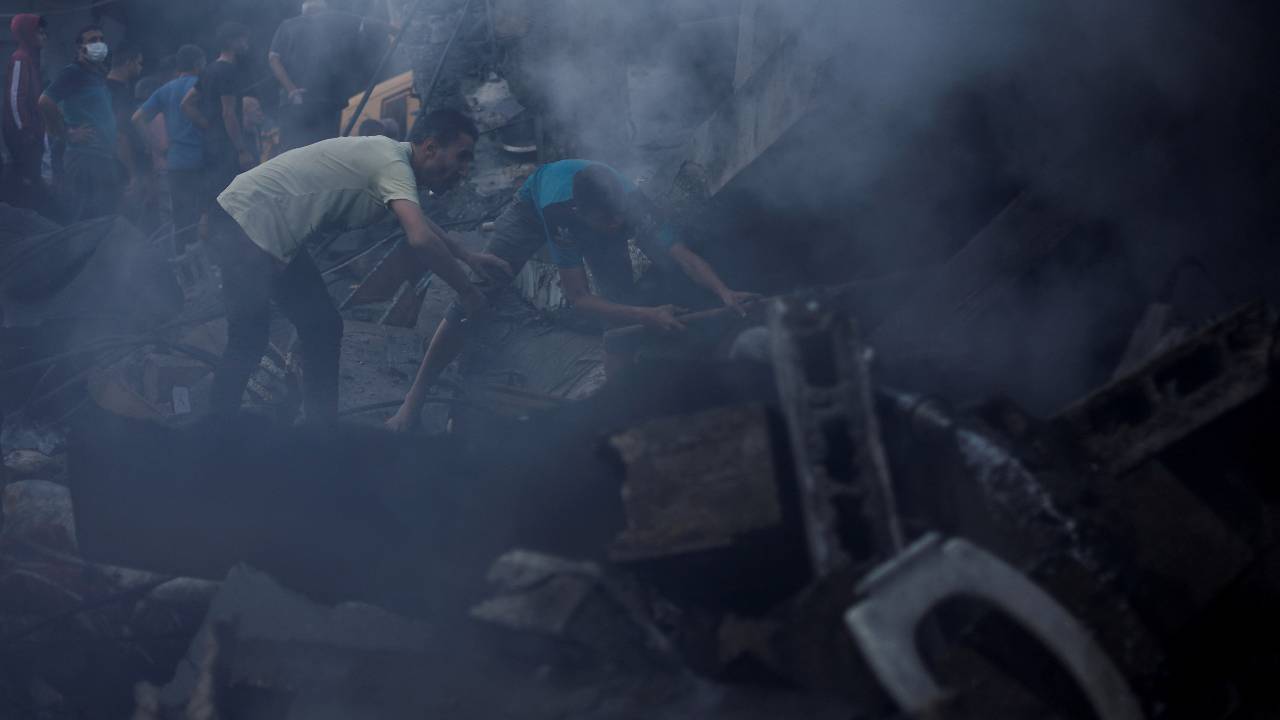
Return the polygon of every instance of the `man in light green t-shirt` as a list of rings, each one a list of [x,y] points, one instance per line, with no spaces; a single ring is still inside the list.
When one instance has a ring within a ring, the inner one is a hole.
[[[419,189],[443,192],[469,172],[478,131],[473,121],[455,111],[440,109],[418,120],[407,144],[383,137],[335,138],[290,151],[236,177],[220,195],[211,215],[212,242],[221,271],[228,322],[227,347],[213,380],[212,403],[215,414],[235,414],[251,372],[258,364],[267,345],[271,302],[275,302],[297,329],[302,363],[305,408],[309,420],[333,419],[337,410],[339,354],[343,322],[304,243],[317,232],[365,227],[394,214],[426,267],[455,289],[468,317],[483,311],[487,300],[469,281],[460,261],[482,275],[509,272],[505,262],[493,256],[463,250],[421,212]]]

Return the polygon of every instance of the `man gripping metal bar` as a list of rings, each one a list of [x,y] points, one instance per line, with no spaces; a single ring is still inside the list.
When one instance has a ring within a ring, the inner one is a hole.
[[[487,306],[486,297],[470,283],[459,261],[477,269],[497,261],[493,257],[464,251],[421,211],[419,192],[424,188],[439,194],[456,183],[470,170],[478,130],[472,120],[453,110],[438,110],[419,119],[406,144],[384,137],[335,138],[290,151],[236,177],[218,197],[211,214],[212,244],[221,269],[228,320],[228,348],[214,377],[212,403],[215,414],[236,413],[249,376],[264,353],[268,338],[271,302],[275,302],[297,329],[302,361],[305,411],[309,420],[331,420],[337,412],[339,354],[343,323],[304,244],[318,232],[365,227],[394,214],[406,233],[407,241],[428,268],[458,292],[461,309],[470,318]]]

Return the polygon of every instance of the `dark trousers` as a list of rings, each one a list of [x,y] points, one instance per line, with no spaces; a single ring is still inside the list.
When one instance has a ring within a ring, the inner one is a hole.
[[[301,249],[288,265],[283,265],[257,246],[225,211],[215,204],[210,210],[210,241],[221,269],[224,301],[227,310],[228,330],[227,346],[220,365],[215,372],[211,400],[214,412],[225,415],[237,412],[250,375],[259,364],[268,343],[271,303],[275,303],[296,328],[299,340],[303,378],[304,405],[309,420],[330,420],[336,416],[339,378],[338,371],[343,322],[333,304],[319,271],[306,251]]]
[[[338,136],[340,132],[341,109],[329,103],[304,103],[296,105],[283,105],[280,110],[280,120],[282,151],[291,150]]]
[[[44,148],[42,138],[29,141],[15,141],[10,149],[12,163],[4,169],[4,198],[9,204],[46,213],[48,198],[41,171]]]
[[[209,202],[213,203],[217,196],[227,188],[240,172],[238,154],[230,145],[205,148],[205,175]]]
[[[187,248],[196,242],[199,222],[202,214],[209,206],[210,197],[207,189],[208,185],[203,169],[192,169],[188,170],[168,170],[167,174],[170,190],[173,223],[175,232],[173,253],[175,257],[181,255]]]
[[[66,216],[70,222],[77,222],[118,213],[126,180],[121,164],[113,155],[68,146],[64,158],[64,181],[61,189],[63,204],[66,210]]]

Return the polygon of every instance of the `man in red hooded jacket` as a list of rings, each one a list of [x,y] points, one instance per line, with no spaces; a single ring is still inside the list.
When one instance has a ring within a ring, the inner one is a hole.
[[[6,198],[15,205],[34,207],[40,204],[44,195],[41,168],[45,144],[45,127],[37,105],[42,89],[40,66],[40,54],[47,37],[43,18],[33,14],[20,14],[13,17],[10,28],[19,48],[11,56],[4,78],[3,115],[3,133],[13,163],[7,185]]]

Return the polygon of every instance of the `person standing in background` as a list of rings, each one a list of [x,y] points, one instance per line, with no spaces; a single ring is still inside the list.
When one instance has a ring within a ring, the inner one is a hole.
[[[380,136],[386,135],[386,130],[385,126],[380,120],[373,118],[367,118],[360,123],[357,129],[357,136],[363,137]]]
[[[116,213],[120,203],[124,181],[116,144],[117,130],[111,95],[106,80],[109,51],[102,28],[96,25],[88,25],[76,36],[76,60],[62,70],[40,97],[39,106],[50,139],[65,143],[64,170],[58,190],[67,221],[74,222]]]
[[[270,134],[270,124],[257,97],[245,96],[242,101],[244,122],[243,131],[246,147],[257,163],[265,162],[272,157],[273,143]]]
[[[135,189],[141,175],[146,172],[145,155],[141,137],[134,131],[130,120],[137,105],[134,96],[134,83],[142,74],[143,54],[135,44],[121,43],[111,54],[111,69],[106,76],[106,83],[110,94],[113,113],[117,129],[116,138],[117,155],[123,165],[128,188]]]
[[[181,102],[182,111],[202,132],[205,170],[211,196],[215,197],[241,172],[255,166],[257,162],[244,140],[242,96],[247,85],[240,64],[249,49],[249,32],[243,24],[229,21],[218,28],[217,37],[220,53],[217,59],[208,65]]]
[[[46,194],[41,174],[41,168],[45,147],[45,127],[37,103],[43,86],[40,67],[41,51],[47,39],[44,19],[35,14],[20,14],[13,17],[9,28],[18,46],[10,58],[4,78],[3,131],[12,164],[4,179],[4,200],[17,206],[39,209],[43,206]]]
[[[325,0],[307,0],[301,4],[301,15],[284,21],[273,36],[268,62],[281,87],[280,117],[282,149],[286,151],[338,136],[341,113],[348,103],[351,88],[347,87],[344,77],[359,54],[360,41],[369,33],[392,34],[396,27],[377,20],[329,10]]]
[[[177,59],[178,76],[158,89],[132,116],[131,123],[144,135],[148,126],[157,115],[163,115],[168,146],[165,155],[165,167],[170,189],[173,222],[175,230],[173,254],[180,257],[195,240],[201,215],[208,210],[213,198],[204,170],[204,155],[202,134],[181,109],[182,101],[197,82],[205,64],[205,53],[196,45],[184,45],[178,50]]]

